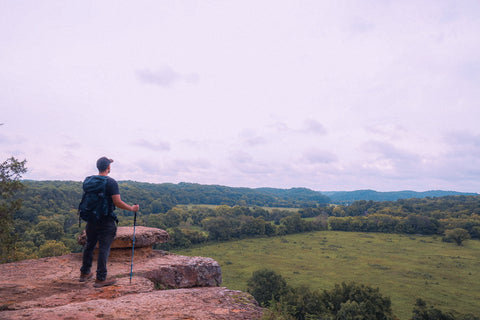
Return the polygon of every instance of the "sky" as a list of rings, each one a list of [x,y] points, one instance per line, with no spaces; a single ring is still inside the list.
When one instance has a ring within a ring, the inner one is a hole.
[[[116,179],[156,183],[188,182],[236,187],[308,188],[319,191],[339,191],[369,189],[380,191],[443,190],[480,193],[480,2],[476,0],[376,0],[330,0],[320,1],[248,0],[74,1],[0,0],[0,162],[12,157],[27,161],[28,172],[22,178],[37,180],[80,180],[97,173],[95,162],[101,155],[114,159],[110,176]]]

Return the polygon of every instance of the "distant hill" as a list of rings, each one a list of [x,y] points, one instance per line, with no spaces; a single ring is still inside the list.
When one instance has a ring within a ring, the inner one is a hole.
[[[177,184],[169,183],[163,183],[159,184],[129,181],[118,181],[122,197],[130,202],[141,204],[143,213],[160,212],[165,212],[176,205],[181,204],[232,205],[275,207],[313,207],[328,204],[330,199],[319,192],[304,188],[279,189],[271,188],[245,188],[216,185],[205,185],[181,182]],[[45,181],[23,180],[26,188],[19,193],[19,197],[23,199],[21,214],[28,215],[32,208],[45,210],[47,208],[53,212],[64,212],[77,207],[82,195],[82,183],[78,181]]]
[[[372,190],[340,191],[320,192],[305,188],[280,189],[276,188],[250,188],[232,187],[217,185],[206,185],[182,182],[177,184],[169,183],[163,183],[159,184],[129,181],[119,181],[122,197],[132,202],[139,203],[143,209],[144,213],[153,212],[165,212],[178,204],[189,204],[262,206],[267,207],[314,207],[330,203],[341,204],[348,204],[358,200],[393,201],[400,199],[434,197],[439,197],[453,195],[479,195],[475,193],[464,193],[452,191],[435,191],[417,192],[413,191],[379,192]],[[23,199],[23,211],[28,211],[27,208],[47,208],[55,213],[76,208],[81,197],[81,181],[43,181],[23,180],[27,188],[18,195]]]
[[[332,203],[343,204],[361,200],[384,201],[395,201],[401,199],[417,198],[436,197],[440,197],[454,195],[479,195],[476,193],[465,193],[453,191],[432,190],[423,192],[409,191],[379,192],[372,190],[357,190],[355,191],[332,191],[320,192],[324,195],[328,196],[331,200]]]

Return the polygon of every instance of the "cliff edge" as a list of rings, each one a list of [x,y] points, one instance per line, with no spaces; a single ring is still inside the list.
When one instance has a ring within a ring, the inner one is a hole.
[[[93,279],[83,283],[78,281],[82,255],[77,253],[62,256],[23,261],[0,265],[0,319],[130,319],[134,318],[143,319],[259,319],[262,315],[262,310],[250,294],[221,287],[221,270],[219,264],[211,258],[182,256],[152,249],[152,244],[168,240],[168,235],[164,230],[142,227],[137,227],[136,241],[133,268],[133,276],[130,282],[131,250],[132,241],[127,236],[133,234],[133,227],[120,227],[115,240],[108,263],[109,277],[117,278],[117,283],[111,287],[93,288]]]

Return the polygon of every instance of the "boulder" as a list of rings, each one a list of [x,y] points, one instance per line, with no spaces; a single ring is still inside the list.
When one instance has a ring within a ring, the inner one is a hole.
[[[135,258],[149,258],[152,254],[153,245],[166,242],[171,238],[165,230],[141,226],[136,226],[135,231],[135,247],[134,254]],[[131,256],[132,252],[134,227],[118,227],[116,235],[112,244],[109,259],[117,261],[126,259]],[[79,236],[77,240],[78,243],[83,246],[86,244],[86,235],[84,230]],[[95,256],[97,255],[97,251],[95,251]]]
[[[169,234],[164,230],[160,229],[141,226],[137,226],[135,229],[135,248],[146,247],[150,247],[156,244],[163,243],[169,240]],[[117,232],[111,247],[113,249],[131,249],[133,244],[133,239],[134,227],[118,227]],[[81,245],[84,246],[86,242],[86,235],[84,230],[78,238],[77,242]]]

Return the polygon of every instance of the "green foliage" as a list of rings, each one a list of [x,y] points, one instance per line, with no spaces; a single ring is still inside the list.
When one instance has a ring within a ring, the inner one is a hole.
[[[328,220],[331,230],[343,231],[401,233],[412,234],[433,234],[442,235],[445,230],[459,228],[467,230],[471,237],[478,239],[480,235],[480,196],[449,196],[438,198],[410,199],[404,199],[393,202],[358,201],[348,206],[335,206],[331,212],[331,216]]]
[[[43,257],[58,256],[66,254],[70,252],[70,250],[66,247],[64,243],[59,241],[53,240],[49,240],[39,247],[39,257]]]
[[[382,319],[386,320],[393,319],[390,298],[384,297],[380,294],[379,289],[363,285],[358,285],[354,282],[348,283],[336,284],[333,290],[324,290],[322,294],[318,291],[313,291],[307,286],[301,286],[294,289],[289,287],[283,277],[272,270],[268,269],[262,269],[254,272],[251,278],[247,282],[247,289],[263,307],[273,307],[273,312],[278,314],[281,309],[281,314],[287,314],[298,320],[313,319],[372,319],[370,320]]]
[[[415,303],[415,305],[413,309],[413,313],[412,320],[480,320],[480,318],[471,314],[465,314],[455,315],[451,312],[445,312],[433,306],[428,306],[426,302],[422,299],[418,298]]]
[[[278,302],[282,296],[283,296],[287,293],[288,289],[286,282],[281,275],[277,274],[275,271],[268,269],[263,269],[254,272],[251,277],[247,282],[247,291],[252,294],[259,304],[266,307],[270,305],[272,300]]]
[[[423,192],[407,191],[379,192],[372,190],[357,190],[354,191],[323,192],[323,194],[329,197],[333,203],[342,204],[350,204],[356,201],[375,201],[379,202],[390,201],[396,201],[402,199],[408,199],[417,198],[415,199],[426,198],[451,196],[464,195],[478,195],[474,193],[463,193],[451,191],[445,191],[435,190]]]
[[[211,217],[204,219],[202,223],[205,230],[208,232],[210,240],[221,240],[219,241],[229,240],[234,237],[235,237],[236,233],[236,221],[232,219],[225,217],[222,216],[218,217]]]
[[[0,164],[0,263],[8,262],[14,260],[15,260],[14,254],[15,254],[14,246],[16,241],[14,231],[14,214],[20,209],[22,202],[21,200],[14,197],[24,186],[19,180],[22,174],[28,170],[25,168],[26,160],[20,161],[12,157]]]
[[[43,221],[37,224],[36,229],[40,234],[44,235],[45,239],[48,240],[60,240],[64,235],[64,231],[62,226],[58,223],[54,221],[50,220],[48,221]]]
[[[309,286],[303,285],[302,286],[289,290],[280,300],[279,304],[283,305],[284,313],[288,314],[294,318],[303,320],[310,319],[318,319],[321,314],[321,319],[328,319],[330,317],[326,310],[326,305],[322,294],[317,290],[311,290]]]
[[[324,291],[322,299],[323,299],[328,314],[334,316],[338,319],[392,319],[393,317],[391,307],[391,302],[389,297],[383,297],[380,293],[379,288],[373,288],[362,284],[358,286],[354,281],[347,284],[343,282],[341,285],[336,284],[334,289],[328,291]]]
[[[36,259],[39,257],[38,254],[38,246],[36,246],[34,242],[30,241],[17,241],[15,245],[15,260]]]
[[[156,184],[127,181],[119,181],[119,186],[122,198],[134,203],[139,203],[143,214],[150,214],[165,213],[177,205],[203,204],[207,205],[248,206],[279,207],[315,207],[327,204],[329,199],[318,192],[303,188],[295,188],[287,190],[281,189],[266,189],[236,188],[214,185],[204,185],[189,183],[170,184],[172,183]],[[67,181],[24,181],[28,187],[20,196],[29,204],[18,215],[24,219],[32,216],[32,210],[37,213],[44,212],[52,213],[66,211],[77,207],[82,193],[81,182]]]
[[[464,240],[470,239],[470,235],[467,230],[460,228],[456,228],[454,229],[445,231],[445,237],[442,239],[446,242],[454,242],[458,245],[461,246]]]

